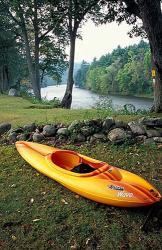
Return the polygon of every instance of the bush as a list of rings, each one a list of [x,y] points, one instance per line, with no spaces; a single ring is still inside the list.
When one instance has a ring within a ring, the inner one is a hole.
[[[30,89],[23,89],[20,91],[20,95],[25,99],[29,100],[31,103],[36,104],[43,105],[47,105],[51,108],[57,108],[61,106],[61,104],[60,100],[56,97],[55,96],[52,100],[48,100],[45,98],[43,98],[40,100],[35,97]]]

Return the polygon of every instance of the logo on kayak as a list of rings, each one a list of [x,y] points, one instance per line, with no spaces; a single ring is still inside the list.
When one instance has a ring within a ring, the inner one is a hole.
[[[109,185],[109,187],[108,185],[109,189],[120,191],[123,191],[124,189],[125,188],[120,186],[114,185]]]
[[[129,192],[125,192],[121,191],[117,193],[117,197],[130,198],[134,197],[133,196],[133,193]]]

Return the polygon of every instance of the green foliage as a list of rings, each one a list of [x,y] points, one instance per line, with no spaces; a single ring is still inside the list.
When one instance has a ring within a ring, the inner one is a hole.
[[[23,51],[22,46],[20,43],[17,27],[13,26],[13,22],[11,22],[7,16],[7,12],[3,5],[3,10],[0,14],[0,79],[1,77],[0,88],[1,92],[7,91],[10,87],[19,87],[20,81],[24,77],[26,77],[27,71],[26,62]],[[0,4],[0,8],[2,7]]]
[[[55,97],[51,100],[47,100],[46,98],[42,98],[41,100],[37,99],[32,93],[27,90],[21,90],[21,96],[25,99],[26,99],[32,103],[33,104],[38,104],[34,106],[29,107],[32,108],[47,108],[45,109],[52,108],[56,108],[60,107],[60,101],[59,99]]]
[[[82,86],[95,92],[106,95],[110,93],[111,94],[141,95],[152,95],[153,93],[151,74],[151,55],[149,45],[142,40],[138,45],[135,45],[124,48],[118,47],[117,49],[113,50],[111,54],[103,55],[98,61],[95,57],[93,61],[90,65],[88,71],[84,71],[82,66],[77,73],[79,79],[82,75],[82,79],[84,79],[84,82],[82,82]]]
[[[87,72],[89,68],[89,63],[87,63],[87,62],[83,60],[81,64],[80,68],[76,73],[74,77],[75,83],[75,85],[81,88],[85,87],[86,77]]]
[[[64,49],[65,49],[63,43],[62,45],[59,40],[58,43],[54,44],[53,45],[53,41],[48,37],[46,37],[42,42],[40,47],[40,51],[41,59],[40,63],[41,83],[41,87],[43,87],[45,86],[44,79],[45,76],[49,76],[50,77],[58,84],[61,82],[61,78],[66,68],[67,64],[66,59],[66,55]]]
[[[104,96],[101,96],[95,106],[95,108],[101,110],[99,109],[103,110],[106,109],[104,110],[114,111],[113,108],[112,100],[108,97]]]

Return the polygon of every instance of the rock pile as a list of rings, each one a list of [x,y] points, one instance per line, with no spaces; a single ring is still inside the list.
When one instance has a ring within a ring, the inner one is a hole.
[[[136,143],[134,142],[151,143],[162,143],[162,118],[154,118],[144,117],[137,121],[133,121],[128,123],[121,121],[116,121],[111,117],[107,117],[105,120],[98,119],[79,121],[73,121],[70,125],[66,126],[62,124],[48,124],[43,126],[37,125],[35,123],[24,125],[26,126],[15,128],[11,128],[11,124],[5,123],[0,124],[0,136],[5,135],[8,141],[13,143],[18,140],[26,140],[30,141],[39,142],[46,140],[60,141],[81,142],[87,142],[94,143],[98,141],[106,142],[110,142],[116,144],[121,144],[125,142]]]

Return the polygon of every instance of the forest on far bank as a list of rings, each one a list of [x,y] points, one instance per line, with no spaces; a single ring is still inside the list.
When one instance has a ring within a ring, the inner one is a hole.
[[[92,63],[88,63],[85,61],[82,62],[80,69],[76,72],[75,77],[75,85],[82,88],[88,89],[100,94],[115,94],[147,96],[153,96],[153,87],[151,75],[151,70],[152,66],[151,61],[151,54],[149,44],[142,40],[141,40],[139,44],[136,44],[123,48],[119,46],[110,53],[102,56],[97,60],[95,57]]]

